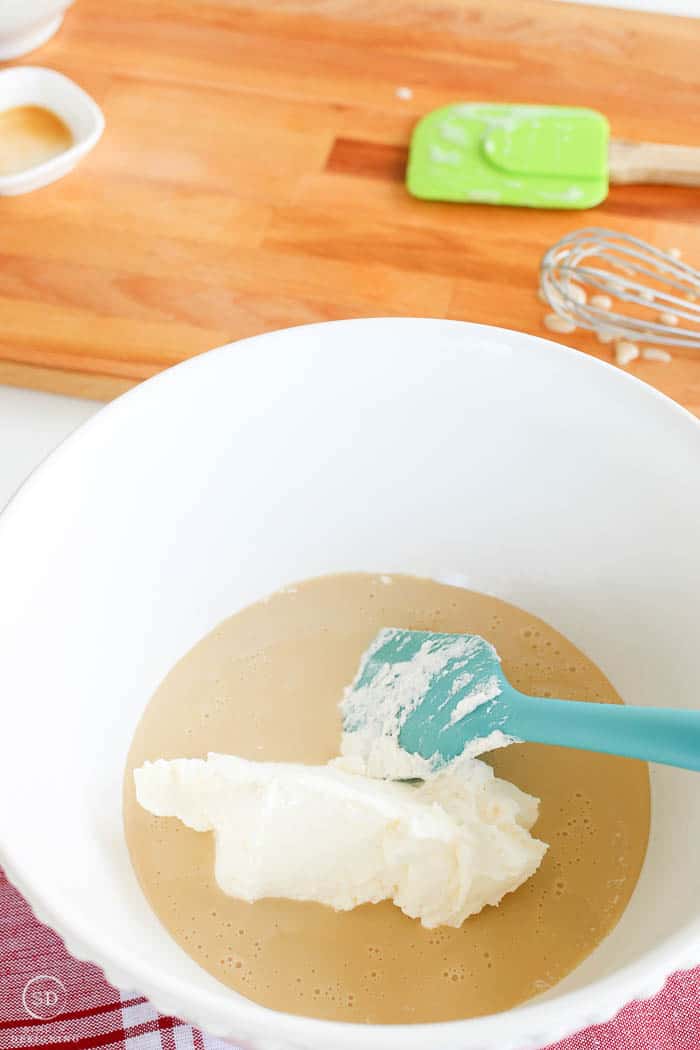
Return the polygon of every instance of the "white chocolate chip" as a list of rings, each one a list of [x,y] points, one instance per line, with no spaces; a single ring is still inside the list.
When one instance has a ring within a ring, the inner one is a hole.
[[[397,98],[404,100],[409,100],[413,98],[413,90],[409,87],[405,86],[397,87],[395,93]]]
[[[571,319],[554,313],[545,315],[544,322],[545,327],[551,331],[564,334],[572,332],[576,330],[576,325]]]
[[[617,338],[617,334],[613,329],[602,328],[597,331],[596,336],[599,342],[605,344],[611,343]]]
[[[612,299],[609,295],[603,294],[596,294],[591,297],[590,301],[590,305],[604,310],[611,310],[612,306]]]
[[[584,288],[579,285],[571,283],[568,287],[568,293],[571,299],[577,304],[584,305],[587,301],[587,294]]]
[[[682,253],[680,249],[676,247],[668,249],[668,255],[675,259],[681,259]]]
[[[647,288],[644,288],[640,290],[639,294],[641,298],[647,301],[654,301],[655,294],[652,290]]]
[[[642,352],[642,357],[647,360],[657,361],[661,362],[668,363],[672,360],[671,354],[665,350],[658,348],[650,347],[644,349]]]
[[[634,343],[624,340],[619,340],[615,346],[615,360],[618,365],[623,366],[627,365],[639,357],[640,352],[638,346]]]
[[[663,324],[670,326],[674,326],[678,325],[679,321],[677,316],[673,313],[667,311],[663,311],[658,316],[658,320]]]

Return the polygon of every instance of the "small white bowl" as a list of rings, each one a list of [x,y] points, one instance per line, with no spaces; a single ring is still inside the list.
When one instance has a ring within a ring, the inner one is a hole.
[[[700,422],[672,401],[620,370],[540,338],[484,326],[444,320],[372,319],[312,325],[264,335],[195,358],[150,380],[109,405],[69,438],[25,484],[0,520],[0,861],[42,919],[57,929],[72,952],[99,964],[115,986],[140,990],[163,1012],[179,1015],[249,1050],[529,1050],[609,1017],[631,999],[656,993],[669,972],[700,961],[700,774],[652,766],[652,833],[641,879],[619,924],[591,956],[559,985],[515,1010],[469,1020],[412,1026],[344,1024],[275,1013],[222,986],[171,939],[146,902],[130,864],[122,830],[121,785],[126,752],[137,720],[155,686],[180,656],[223,617],[296,579],[343,569],[463,577],[465,585],[512,601],[553,623],[598,664],[628,702],[700,707],[700,484]]]
[[[0,0],[0,62],[16,58],[41,46],[55,34],[62,24],[65,11],[74,0]]]
[[[73,136],[73,144],[63,152],[45,161],[18,172],[0,176],[0,196],[12,196],[26,193],[54,182],[68,173],[96,144],[103,132],[105,123],[101,109],[85,91],[63,74],[42,67],[21,66],[0,71],[0,112],[19,106],[39,106],[51,111],[67,125]]]

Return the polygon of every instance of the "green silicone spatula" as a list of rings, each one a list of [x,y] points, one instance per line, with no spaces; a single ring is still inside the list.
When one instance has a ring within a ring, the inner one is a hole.
[[[700,771],[700,711],[649,708],[533,697],[519,692],[507,681],[495,648],[481,637],[388,628],[381,631],[363,657],[358,674],[346,693],[342,706],[345,751],[363,754],[369,772],[379,776],[396,776],[395,749],[409,756],[418,756],[425,764],[425,771],[436,771],[465,754],[476,754],[517,741],[529,741],[626,756]]]
[[[543,105],[455,103],[431,112],[419,121],[412,136],[406,179],[408,190],[416,197],[434,200],[552,208],[581,209],[598,205],[607,195],[609,183],[655,183],[700,186],[700,148],[610,140],[607,118],[592,109]]]

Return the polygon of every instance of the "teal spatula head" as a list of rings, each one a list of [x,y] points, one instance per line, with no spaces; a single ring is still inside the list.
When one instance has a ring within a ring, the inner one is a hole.
[[[419,121],[412,136],[406,179],[408,191],[420,199],[548,208],[580,209],[593,207],[605,199],[608,189],[608,122],[600,113],[586,108],[538,105],[475,103],[457,103],[433,111]]]
[[[531,741],[616,754],[700,770],[700,710],[648,708],[533,697],[521,693],[508,682],[494,646],[478,635],[460,635],[388,628],[381,630],[364,655],[357,674],[341,704],[343,720],[343,754],[358,770],[377,777],[395,779],[426,778],[450,764],[517,741]]]
[[[363,657],[360,668],[343,701],[344,754],[360,757],[371,775],[395,778],[424,777],[466,753],[474,755],[513,742],[506,734],[507,713],[504,705],[509,693],[514,692],[504,676],[496,649],[487,641],[477,635],[458,635],[388,628],[381,631]],[[462,723],[468,714],[471,739],[467,742]]]

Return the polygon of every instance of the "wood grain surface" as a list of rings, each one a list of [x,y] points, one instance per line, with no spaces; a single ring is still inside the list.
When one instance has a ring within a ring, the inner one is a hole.
[[[69,75],[94,96],[105,112],[107,129],[101,142],[73,174],[52,186],[19,198],[0,198],[0,381],[106,398],[180,360],[225,342],[289,325],[346,317],[381,315],[419,315],[468,319],[551,336],[542,326],[543,307],[535,295],[542,251],[566,232],[593,223],[635,233],[700,265],[700,189],[616,186],[603,206],[589,212],[550,212],[418,202],[402,186],[407,143],[415,120],[430,108],[460,99],[588,104],[608,114],[616,138],[700,145],[700,21],[532,0],[211,0],[76,0],[58,37],[23,61],[52,67]],[[671,363],[636,362],[630,370],[700,413],[700,351],[677,350]],[[611,352],[587,334],[558,337],[605,359]],[[397,96],[398,87],[410,87],[412,98]]]

